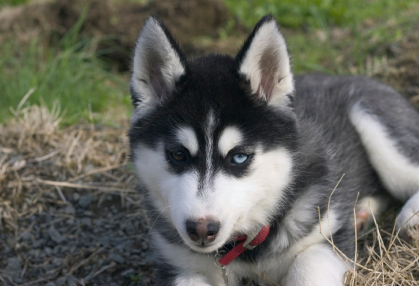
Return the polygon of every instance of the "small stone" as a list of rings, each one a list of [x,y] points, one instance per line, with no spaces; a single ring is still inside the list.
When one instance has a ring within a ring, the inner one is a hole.
[[[56,268],[57,267],[52,264],[49,264],[47,265],[43,268],[44,271],[48,273],[51,269],[52,270]]]
[[[78,201],[80,197],[80,195],[76,192],[74,193],[73,194],[73,199],[74,201]]]
[[[109,255],[108,258],[118,263],[123,264],[125,261],[125,259],[121,256],[117,254],[112,253],[112,254]]]
[[[62,212],[65,214],[74,215],[75,213],[75,208],[71,205],[70,205],[66,206],[66,207],[62,209]]]
[[[50,227],[49,227],[47,231],[50,237],[54,242],[59,243],[63,242],[65,239],[58,230],[57,230],[52,226]]]
[[[61,247],[58,245],[56,245],[53,250],[53,254],[57,255],[57,254],[61,252]]]
[[[94,165],[90,164],[87,164],[84,168],[84,172],[88,173],[89,172],[93,170],[94,169]]]
[[[45,244],[46,240],[42,238],[37,240],[36,240],[32,243],[32,247],[36,249],[37,248],[39,248]]]
[[[27,233],[22,236],[22,240],[26,242],[31,242],[32,240],[32,235],[29,233]]]
[[[103,236],[99,238],[99,245],[107,247],[110,246],[110,240],[108,236]]]
[[[132,261],[136,261],[138,263],[142,260],[140,256],[138,255],[130,255],[129,259]]]
[[[86,218],[82,218],[80,221],[82,225],[83,224],[89,227],[92,225],[91,220],[91,218],[85,217]]]
[[[125,212],[121,212],[119,213],[114,216],[113,217],[114,220],[119,220],[127,215],[126,214]]]
[[[66,280],[66,277],[61,277],[55,280],[55,284],[58,286],[63,286],[66,282],[67,278]]]
[[[139,254],[143,252],[139,249],[133,248],[135,249],[131,249],[130,252],[133,254]]]
[[[142,265],[146,265],[154,263],[156,258],[152,255],[146,255],[145,259],[141,262],[145,263]]]
[[[7,264],[5,270],[4,268],[3,274],[5,274],[12,277],[17,276],[21,273],[22,270],[20,262],[18,258],[16,257],[12,257],[7,260]]]
[[[14,164],[18,161],[22,159],[23,157],[22,155],[18,155],[18,156],[13,157],[9,160],[8,165],[10,166]]]
[[[78,205],[83,208],[87,208],[92,202],[93,200],[93,196],[90,194],[86,194],[88,195],[84,195],[80,197],[78,201]]]
[[[78,280],[73,276],[69,276],[67,279],[67,285],[69,286],[73,286],[78,284]]]
[[[13,281],[16,283],[20,283],[19,284],[23,283],[23,279],[20,277],[13,277]]]
[[[44,285],[46,286],[57,286],[57,284],[53,282],[48,282],[48,283]]]
[[[118,237],[114,237],[113,239],[112,237],[112,245],[115,247],[124,243],[125,241],[125,239],[123,238]]]
[[[53,251],[50,247],[45,247],[45,249],[44,250],[47,255],[51,255]]]
[[[115,248],[119,251],[117,252],[121,253],[125,251],[130,251],[132,249],[133,245],[133,241],[131,240],[132,241],[127,241],[125,242],[115,246]]]
[[[128,269],[122,272],[121,275],[124,277],[129,277],[136,272],[135,271],[135,270],[131,268],[129,269]]]
[[[52,260],[52,264],[56,266],[58,266],[62,265],[63,261],[63,259],[61,258],[55,258]]]
[[[84,271],[90,272],[92,268],[92,265],[87,265],[84,267]]]

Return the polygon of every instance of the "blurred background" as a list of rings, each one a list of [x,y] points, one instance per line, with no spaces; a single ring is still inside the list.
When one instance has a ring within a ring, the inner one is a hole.
[[[153,285],[154,259],[149,244],[149,231],[159,213],[146,217],[143,209],[144,195],[136,189],[136,178],[130,163],[126,132],[132,107],[129,92],[129,81],[134,45],[145,19],[151,14],[158,15],[170,29],[189,57],[193,58],[210,52],[235,54],[254,25],[262,16],[272,13],[278,21],[289,46],[293,68],[296,74],[317,73],[370,76],[389,84],[402,93],[414,106],[419,107],[419,0],[154,0],[0,0],[0,285],[27,286],[98,285]],[[365,266],[348,272],[346,285],[419,285],[418,240],[412,245],[393,239],[391,232],[399,204],[380,217],[378,225],[357,239],[360,264]]]
[[[263,16],[271,12],[280,24],[287,40],[295,73],[318,72],[333,74],[358,74],[376,77],[390,84],[417,103],[419,91],[418,75],[419,27],[419,0],[254,0],[250,1],[230,0],[162,0],[158,1],[142,0],[0,0],[0,122],[5,122],[10,115],[9,106],[16,106],[30,88],[36,88],[26,104],[43,102],[50,107],[57,98],[66,115],[62,124],[73,124],[82,119],[89,120],[89,111],[95,121],[113,125],[118,125],[129,116],[130,104],[127,85],[133,46],[146,17],[151,14],[160,16],[178,40],[189,57],[195,57],[209,52],[224,53],[234,55],[253,25]]]

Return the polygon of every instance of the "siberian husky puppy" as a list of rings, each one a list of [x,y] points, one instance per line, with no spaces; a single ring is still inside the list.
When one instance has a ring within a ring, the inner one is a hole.
[[[239,285],[243,279],[289,286],[332,286],[343,285],[344,275],[350,265],[344,256],[354,257],[354,231],[353,208],[359,192],[358,215],[366,221],[371,211],[378,212],[383,208],[383,199],[387,194],[406,203],[398,217],[398,228],[419,225],[418,214],[409,220],[419,209],[419,114],[393,89],[373,80],[361,77],[338,77],[319,75],[293,77],[286,44],[273,17],[268,15],[259,21],[235,58],[214,54],[188,61],[167,28],[156,18],[150,16],[141,32],[135,50],[131,88],[134,109],[129,133],[132,158],[142,189],[146,191],[152,238],[158,266],[156,285],[198,286],[209,285]],[[332,191],[343,174],[345,175],[331,197]],[[330,244],[331,239],[341,253]]]

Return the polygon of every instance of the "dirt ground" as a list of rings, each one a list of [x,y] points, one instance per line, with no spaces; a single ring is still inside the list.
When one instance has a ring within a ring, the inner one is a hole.
[[[381,53],[385,60],[382,65],[378,65],[377,70],[372,73],[373,76],[395,88],[405,96],[414,105],[419,109],[419,30],[419,22],[418,24],[410,28],[406,35],[398,42],[389,44],[384,53]]]
[[[33,106],[23,109],[17,107],[15,120],[0,128],[0,285],[46,285],[50,286],[71,285],[153,285],[153,258],[148,236],[149,223],[141,207],[144,197],[136,188],[136,179],[129,164],[129,154],[126,135],[126,128],[114,129],[90,125],[75,126],[62,130],[58,127],[60,119],[59,111]],[[157,14],[167,23],[189,55],[197,55],[207,50],[192,39],[209,36],[220,52],[229,52],[236,47],[224,39],[218,39],[217,29],[224,26],[228,18],[227,10],[219,1],[191,0],[158,1],[143,5],[134,3],[119,5],[117,1],[92,0],[80,33],[82,37],[106,36],[110,40],[102,42],[103,48],[116,47],[115,51],[107,55],[110,61],[118,62],[118,69],[122,71],[128,70],[133,45],[143,22],[149,13]],[[386,277],[387,281],[397,281],[403,285],[416,285],[419,275],[417,259],[419,252],[418,244],[409,245],[391,235],[394,210],[381,219],[384,228],[378,227],[359,240],[360,266],[357,271],[348,272],[347,285],[371,285],[373,277]],[[56,43],[81,16],[86,2],[82,0],[60,0],[56,1],[38,1],[30,5],[0,11],[0,43],[10,37],[15,37],[24,44],[38,36],[48,45]],[[399,42],[390,44],[381,51],[386,60],[371,70],[370,75],[394,86],[414,104],[419,107],[419,26],[412,28]]]
[[[146,18],[150,15],[158,15],[171,30],[188,55],[197,55],[203,52],[202,48],[193,43],[192,39],[203,37],[213,39],[218,36],[217,30],[225,25],[228,18],[228,12],[220,0],[174,0],[152,1],[148,4],[141,4],[141,2],[127,1],[120,2],[112,0],[59,0],[55,1],[41,0],[17,7],[3,9],[0,13],[0,44],[10,37],[24,45],[37,37],[41,39],[41,44],[53,46],[76,24],[80,18],[83,22],[79,33],[80,39],[96,37],[101,39],[98,50],[107,50],[105,58],[118,66],[120,71],[129,71],[132,52],[140,30]]]

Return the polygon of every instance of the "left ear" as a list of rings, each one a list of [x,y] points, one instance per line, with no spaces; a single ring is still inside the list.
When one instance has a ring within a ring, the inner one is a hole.
[[[235,58],[239,68],[239,72],[245,76],[250,82],[252,93],[258,97],[266,100],[269,104],[282,105],[287,104],[289,95],[293,95],[294,87],[293,76],[291,70],[290,62],[286,44],[284,39],[275,20],[272,16],[266,16],[258,22],[253,31],[244,44],[241,50]]]

